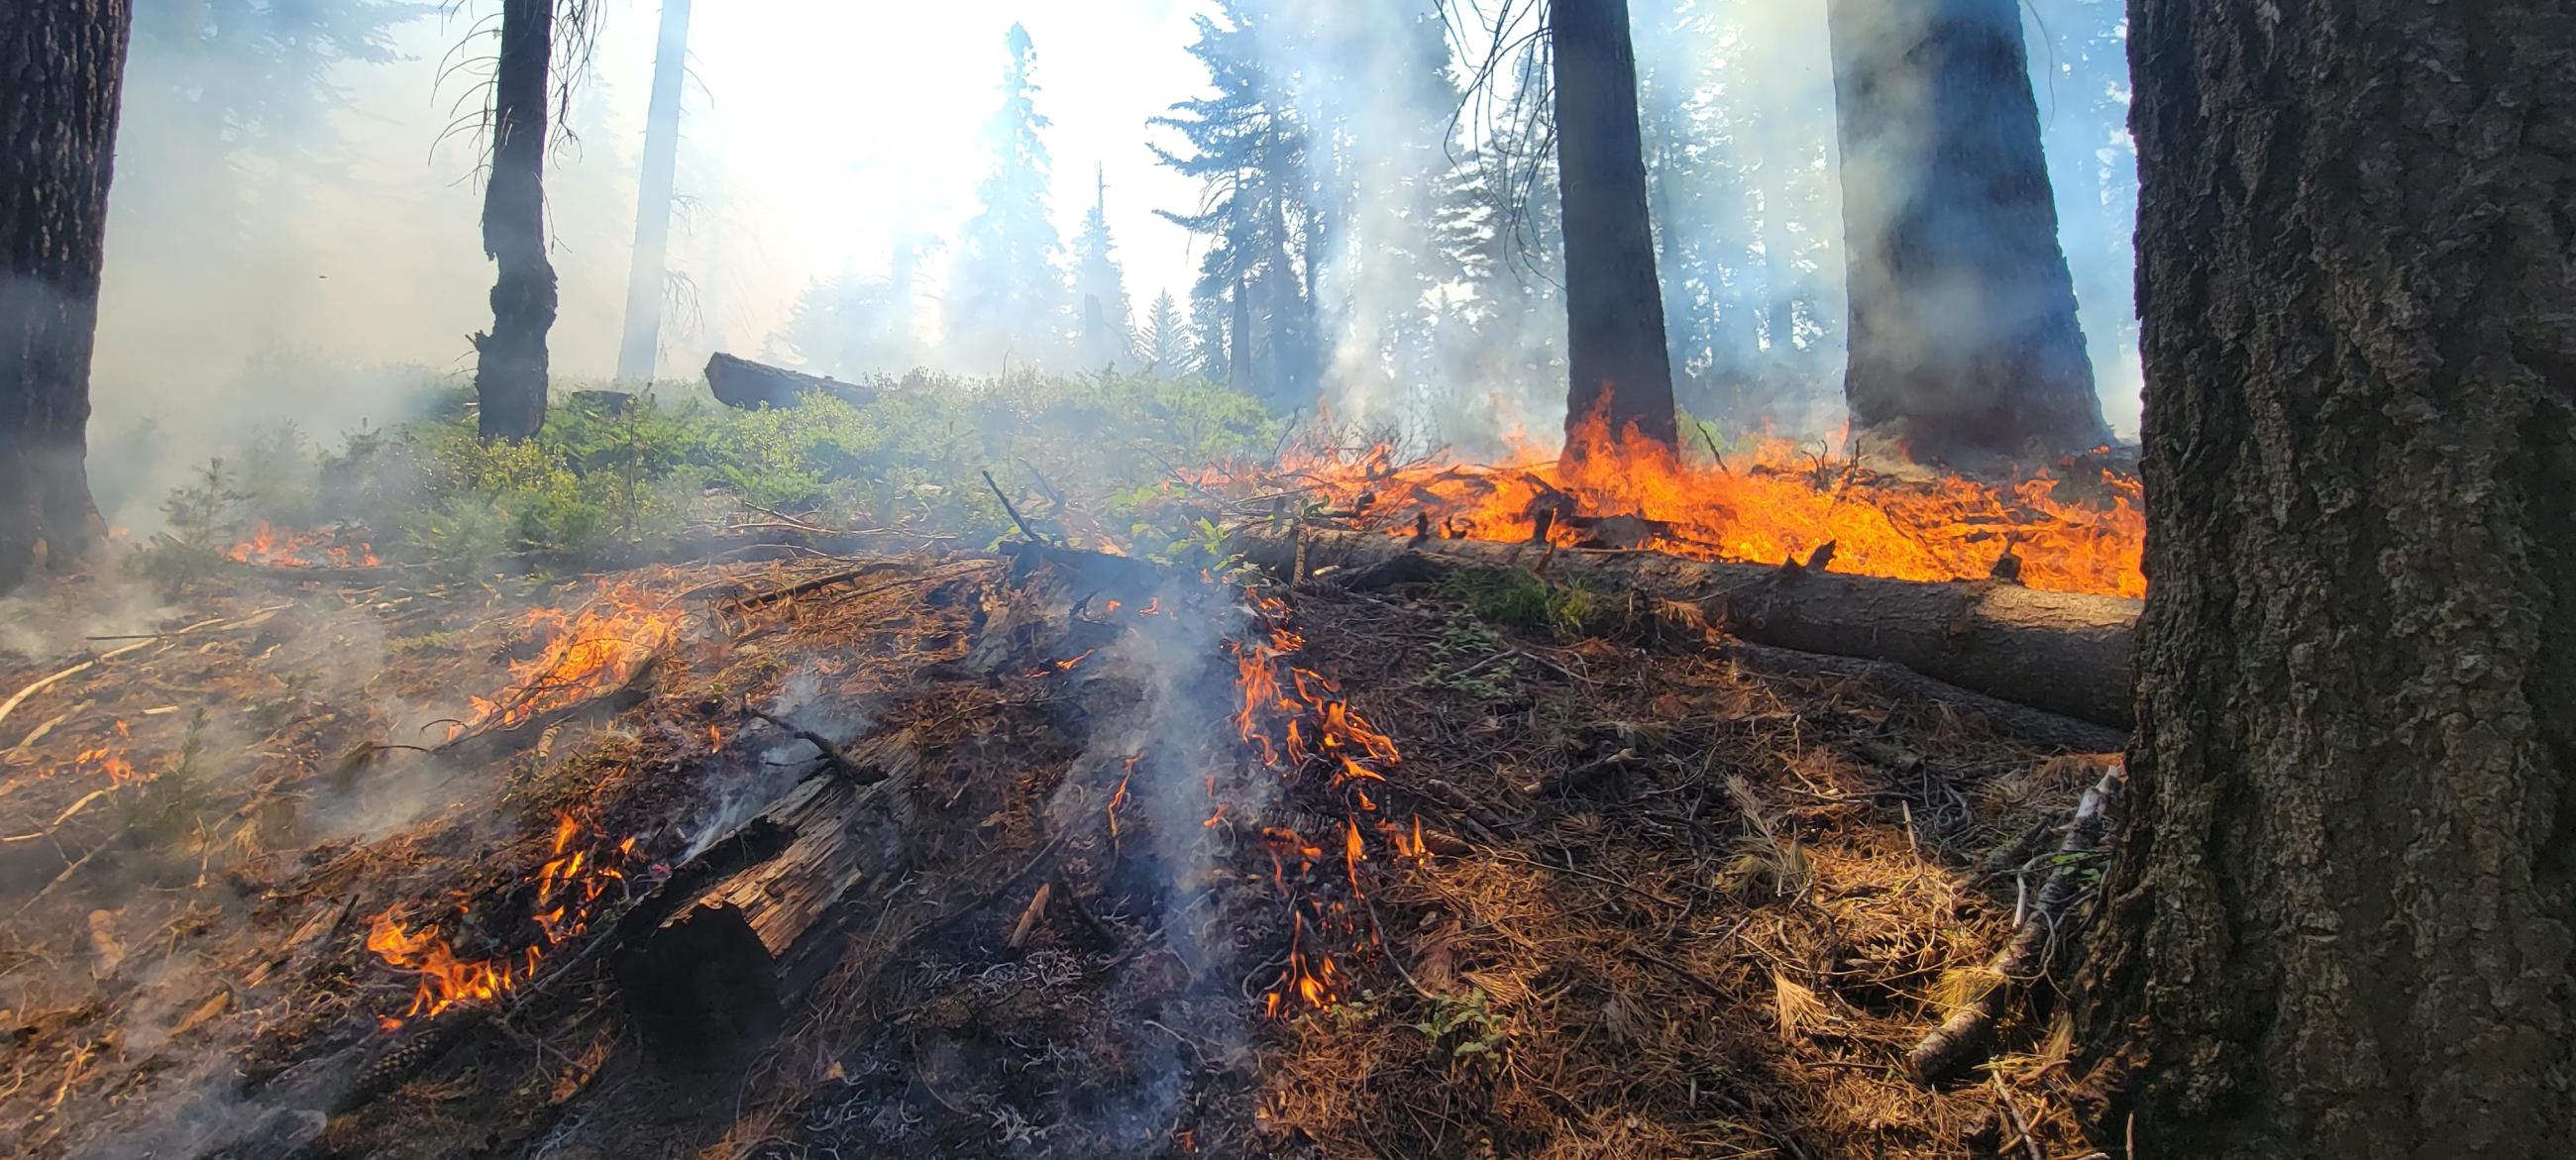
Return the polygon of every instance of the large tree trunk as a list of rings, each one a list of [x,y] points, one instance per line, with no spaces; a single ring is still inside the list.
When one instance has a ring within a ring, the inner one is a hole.
[[[127,0],[12,0],[0,9],[0,77],[7,107],[0,114],[0,245],[6,245],[6,269],[0,269],[0,595],[16,587],[42,565],[60,572],[91,554],[103,531],[87,483],[85,464],[90,372],[101,282],[105,222],[130,17]]]
[[[2080,452],[2107,438],[2057,227],[2016,0],[1828,0],[1837,99],[1850,307],[1846,396],[1854,426],[1900,440],[1919,458]]]
[[[2107,1141],[2153,1158],[2563,1156],[2576,1138],[2576,638],[2576,261],[2567,217],[2576,185],[2576,10],[2562,0],[2267,5],[2230,0],[2139,0],[2131,27],[2140,159],[2149,602],[2141,627],[2137,814],[2107,880],[2112,944],[2093,966],[2086,1038],[2113,1098],[2101,1117]]]
[[[1626,0],[1549,0],[1548,13],[1553,61],[1568,326],[1568,458],[1578,460],[1599,450],[1584,439],[1589,423],[1614,440],[1632,432],[1669,448],[1676,439],[1672,378],[1649,214],[1639,115],[1637,75]]]
[[[473,336],[479,357],[475,383],[479,407],[479,433],[485,440],[535,436],[545,417],[548,381],[547,336],[557,314],[557,289],[544,238],[542,177],[546,146],[554,0],[505,0],[495,80],[489,181],[482,223],[485,253],[497,263],[498,275],[491,297],[495,323],[489,333]]]
[[[637,221],[617,376],[623,382],[650,382],[657,369],[669,239],[691,0],[663,0],[655,69],[649,103],[645,145],[640,172]]]
[[[1429,539],[1416,543],[1375,532],[1257,526],[1238,532],[1228,546],[1254,564],[1297,579],[1323,572],[1356,589],[1419,580],[1455,569],[1545,569],[1549,578],[1700,606],[1710,623],[1748,641],[1799,651],[1890,662],[1965,689],[2126,732],[2130,721],[2130,640],[2140,602],[2114,597],[2037,591],[2001,582],[1926,583],[1768,565],[1700,562],[1647,551],[1594,551],[1486,541]]]

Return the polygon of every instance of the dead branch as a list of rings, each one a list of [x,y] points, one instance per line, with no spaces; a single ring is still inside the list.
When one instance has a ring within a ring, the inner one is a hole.
[[[1993,982],[1926,1036],[1906,1056],[1907,1069],[1918,1082],[1930,1087],[1952,1078],[1984,1059],[1992,1049],[1995,1023],[2019,987],[2043,977],[2063,942],[2058,936],[2061,923],[2098,874],[2098,861],[2126,786],[2125,764],[2115,762],[2082,796],[2035,904],[2027,908],[2012,940],[1988,964]]]

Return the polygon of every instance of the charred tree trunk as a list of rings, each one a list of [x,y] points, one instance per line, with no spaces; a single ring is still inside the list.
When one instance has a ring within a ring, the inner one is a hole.
[[[1576,460],[1601,449],[1584,445],[1584,433],[1593,420],[1614,440],[1631,433],[1671,449],[1676,439],[1672,375],[1649,216],[1635,64],[1626,0],[1549,0],[1548,14],[1553,60],[1568,322],[1568,457]]]
[[[656,372],[667,265],[667,255],[690,15],[690,0],[663,0],[657,53],[640,176],[636,232],[617,375],[621,381],[650,382]]]
[[[18,586],[41,566],[63,571],[90,554],[104,532],[87,484],[85,464],[90,372],[101,282],[105,223],[130,18],[128,0],[13,0],[0,10],[0,74],[7,107],[0,115],[0,244],[6,247],[6,270],[0,270],[0,595]]]
[[[1827,6],[1836,85],[1850,307],[1846,396],[1855,427],[1902,440],[1918,458],[2081,452],[2107,438],[2063,252],[2015,0],[1830,0]]]
[[[2563,1154],[2576,1132],[2576,696],[2576,297],[2568,209],[2576,199],[2576,10],[2562,0],[2255,6],[2233,0],[2142,0],[2133,8],[2145,369],[2149,603],[2141,627],[2136,813],[2107,883],[2112,945],[2092,964],[2086,1039],[2111,1099],[2099,1118],[2107,1141],[2153,1157],[2518,1157]]]
[[[484,250],[499,268],[491,299],[495,321],[490,332],[473,336],[479,358],[475,382],[479,408],[479,435],[486,440],[531,438],[544,423],[548,385],[547,337],[557,313],[556,277],[547,255],[544,235],[542,178],[547,136],[549,72],[552,52],[553,0],[505,0],[495,78],[489,181],[482,222]]]

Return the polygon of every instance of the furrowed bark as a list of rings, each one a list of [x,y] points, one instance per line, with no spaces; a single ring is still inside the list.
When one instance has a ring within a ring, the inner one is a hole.
[[[1568,456],[1574,458],[1609,449],[1584,446],[1587,423],[1601,421],[1602,434],[1616,441],[1631,431],[1669,449],[1677,442],[1673,386],[1648,208],[1636,69],[1626,0],[1552,0],[1547,9],[1552,42],[1568,322]]]
[[[0,75],[7,93],[0,116],[0,271],[0,594],[8,593],[40,568],[66,572],[91,553],[105,532],[89,492],[85,469],[90,374],[100,291],[107,206],[130,20],[128,0],[13,0],[0,7]]]
[[[1374,532],[1250,528],[1236,534],[1232,548],[1257,565],[1283,575],[1293,569],[1302,545],[1306,571],[1357,589],[1425,579],[1456,569],[1533,569],[1545,562],[1547,577],[1700,605],[1711,625],[1747,641],[1799,651],[1890,662],[1965,689],[2122,731],[2130,727],[2130,636],[2141,602],[2121,598],[2036,591],[2001,582],[1924,583],[1766,565],[1706,563],[1645,551],[1593,551],[1467,540],[1428,540],[1418,545]]]
[[[2138,634],[2139,712],[2131,819],[2106,881],[2108,937],[2088,970],[2080,1037],[2106,1101],[2089,1111],[2105,1147],[2204,1160],[2468,1160],[2567,1155],[2576,1135],[2576,578],[2576,179],[2576,8],[2561,0],[2275,4],[2222,0],[2140,0],[2130,8],[2138,156],[2148,603]]]

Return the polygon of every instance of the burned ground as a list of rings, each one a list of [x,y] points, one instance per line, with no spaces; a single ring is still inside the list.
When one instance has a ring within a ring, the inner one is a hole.
[[[1029,550],[653,568],[509,596],[328,588],[199,597],[138,647],[46,684],[2,717],[0,903],[12,914],[0,950],[0,1112],[24,1157],[159,1156],[1948,1156],[2021,1144],[2067,1153],[2062,1028],[2024,1017],[1984,1078],[1929,1091],[1904,1078],[1903,1052],[1991,979],[1980,968],[2012,931],[2018,883],[2099,767],[2012,740],[1975,715],[1852,680],[1756,676],[1707,640],[1619,608],[1511,625],[1451,586],[1362,594],[1315,587],[1255,601],[1186,571]],[[1320,720],[1267,746],[1238,686],[1256,663],[1338,685],[1293,707],[1339,706],[1402,752],[1346,774]],[[765,943],[673,933],[726,905]],[[0,670],[8,693],[80,663],[59,653]]]

